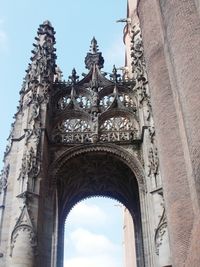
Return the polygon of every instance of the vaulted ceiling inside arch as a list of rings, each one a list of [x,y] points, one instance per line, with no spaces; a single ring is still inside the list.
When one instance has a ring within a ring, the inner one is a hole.
[[[59,198],[59,201],[64,213],[68,212],[77,202],[84,198],[91,196],[107,196],[118,200],[135,212],[139,212],[139,198],[137,181],[133,173],[127,165],[116,157],[110,155],[106,152],[93,152],[89,153],[86,153],[71,159],[63,166],[57,174],[57,182]]]

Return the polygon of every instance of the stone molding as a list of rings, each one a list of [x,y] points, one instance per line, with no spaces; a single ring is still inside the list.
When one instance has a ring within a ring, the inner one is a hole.
[[[50,170],[49,174],[50,173],[52,178],[52,182],[55,183],[56,181],[56,176],[58,172],[65,164],[70,159],[85,153],[96,152],[107,152],[115,156],[124,162],[132,171],[135,175],[136,178],[138,182],[139,187],[142,191],[146,191],[146,188],[144,172],[141,164],[137,158],[132,154],[126,151],[125,149],[114,144],[109,144],[105,145],[85,145],[77,146],[73,148],[69,149],[61,154],[55,161],[55,162],[51,164]]]

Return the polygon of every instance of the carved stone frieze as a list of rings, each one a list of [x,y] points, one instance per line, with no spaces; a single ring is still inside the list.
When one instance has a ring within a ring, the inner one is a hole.
[[[104,124],[99,125],[98,118],[94,119],[94,117],[92,121],[87,121],[80,119],[68,119],[62,122],[54,129],[53,134],[53,141],[56,143],[63,143],[67,144],[74,143],[94,143],[94,135],[98,139],[95,141],[106,142],[119,142],[135,140],[140,140],[138,127],[137,123],[135,128],[134,125],[128,118],[122,117],[112,117],[102,123]]]

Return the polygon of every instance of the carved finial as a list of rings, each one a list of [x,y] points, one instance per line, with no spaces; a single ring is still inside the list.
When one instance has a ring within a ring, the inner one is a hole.
[[[40,24],[38,30],[38,34],[42,33],[47,32],[52,36],[56,33],[55,32],[50,21],[48,20],[44,21],[41,25]]]
[[[98,52],[98,48],[97,41],[94,36],[92,40],[91,39],[91,44],[90,49],[91,47],[90,51],[93,53],[91,54],[94,54]]]
[[[119,74],[117,74],[117,70],[114,64],[113,68],[113,72],[112,70],[113,75],[112,73],[110,76],[112,79],[114,83],[118,83],[118,77],[119,79],[121,75]]]
[[[70,75],[69,78],[71,80],[71,84],[73,85],[77,83],[79,76],[76,75],[76,71],[75,68],[73,68],[72,73],[71,77]]]
[[[88,53],[87,54],[86,59],[85,57],[85,62],[86,68],[90,70],[94,65],[98,66],[99,69],[103,68],[104,60],[103,56],[102,58],[102,54],[103,53],[99,52],[97,42],[95,38],[94,36],[91,42],[90,48],[90,52]]]
[[[52,25],[50,21],[48,20],[47,20],[43,22],[43,25],[47,25],[51,27],[52,27]]]

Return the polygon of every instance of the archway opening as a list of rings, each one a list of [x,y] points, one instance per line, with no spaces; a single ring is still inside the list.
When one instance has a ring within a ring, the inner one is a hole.
[[[76,204],[66,218],[65,226],[64,249],[64,267],[73,267],[77,266],[88,267],[109,267],[113,266],[120,267],[124,267],[124,236],[123,232],[124,222],[124,206],[119,202],[110,198],[100,197],[91,197]]]
[[[111,198],[116,200],[123,204],[129,211],[134,222],[135,245],[137,266],[144,267],[143,243],[141,217],[139,189],[138,182],[132,170],[128,165],[126,161],[119,156],[107,151],[93,151],[84,151],[63,161],[57,174],[58,216],[58,238],[57,245],[58,243],[57,258],[58,266],[63,267],[64,228],[66,218],[74,206],[80,201],[89,197],[100,196]]]

